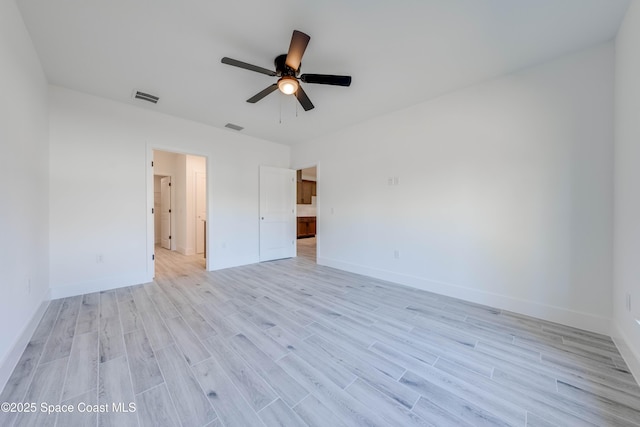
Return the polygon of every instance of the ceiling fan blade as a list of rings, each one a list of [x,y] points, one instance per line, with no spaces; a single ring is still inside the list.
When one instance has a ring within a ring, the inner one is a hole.
[[[331,85],[335,85],[348,87],[351,83],[351,76],[328,75],[322,74],[303,74],[300,76],[300,80],[306,83],[318,84]]]
[[[306,93],[302,88],[300,85],[299,87],[295,94],[296,97],[302,106],[305,111],[308,111],[314,108],[314,106],[310,100]]]
[[[271,93],[278,89],[278,85],[277,84],[273,84],[255,95],[247,100],[246,102],[251,103],[255,103],[259,101]]]
[[[310,36],[297,30],[294,30],[285,63],[289,67],[296,71],[299,69],[302,57],[310,40]]]
[[[223,57],[221,61],[222,63],[233,66],[260,73],[265,74],[271,76],[276,76],[276,72],[268,69],[250,64],[227,57]]]

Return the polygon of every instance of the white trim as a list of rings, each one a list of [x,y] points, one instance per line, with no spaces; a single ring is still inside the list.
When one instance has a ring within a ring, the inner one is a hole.
[[[629,340],[617,322],[612,321],[612,338],[621,355],[627,364],[636,381],[640,384],[640,354],[636,354],[633,349],[629,344]]]
[[[323,265],[384,280],[411,287],[443,295],[518,313],[553,322],[607,335],[611,334],[611,319],[600,316],[536,302],[447,283],[434,281],[422,278],[345,262],[319,257],[316,263]]]
[[[180,246],[176,248],[176,251],[181,254],[187,256],[195,255],[195,250],[192,248],[185,248]]]
[[[321,232],[323,223],[322,218],[321,209],[323,198],[321,195],[321,191],[323,186],[321,179],[321,169],[320,162],[318,161],[315,163],[316,171],[316,232],[315,236],[316,240],[316,258],[322,254],[322,237]]]
[[[0,362],[0,390],[3,390],[6,385],[33,335],[47,308],[50,301],[50,292],[48,291],[44,296],[43,300],[33,314],[30,321],[26,325],[20,333],[10,350]]]
[[[155,252],[155,241],[154,216],[151,212],[155,206],[154,177],[154,167],[152,166],[153,158],[153,148],[148,142],[146,145],[146,175],[145,173],[147,202],[146,207],[146,231],[147,235],[146,256],[146,272],[144,281],[148,282],[152,281],[155,275],[155,262],[154,258]],[[171,225],[173,234],[173,222]],[[173,193],[171,200],[173,204]]]

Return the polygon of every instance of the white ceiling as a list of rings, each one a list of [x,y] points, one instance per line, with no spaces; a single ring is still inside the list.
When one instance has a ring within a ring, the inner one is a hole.
[[[243,134],[289,144],[305,141],[391,111],[397,110],[466,86],[614,38],[630,0],[240,0],[234,1],[180,0],[17,0],[49,81],[57,85],[220,127],[230,122],[244,127]],[[277,79],[219,63],[223,55],[273,70],[273,58],[287,51],[293,28],[312,36],[302,62],[302,73],[351,74],[354,80],[350,88],[302,84],[316,108],[305,113],[293,97],[275,92],[255,105],[244,102]],[[130,98],[134,88],[161,96],[158,106]]]

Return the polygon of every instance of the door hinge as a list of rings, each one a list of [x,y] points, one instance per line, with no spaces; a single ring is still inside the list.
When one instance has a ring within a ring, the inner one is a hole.
[[[171,209],[169,209],[168,212],[171,213]]]
[[[170,239],[173,237],[169,236],[169,240]]]
[[[152,160],[151,164],[152,168],[154,166],[154,162]]]
[[[152,214],[154,214],[154,208],[152,208],[151,211]]]
[[[172,185],[170,181],[168,185],[169,186],[171,186]]]
[[[152,260],[155,260],[155,254],[152,254]]]

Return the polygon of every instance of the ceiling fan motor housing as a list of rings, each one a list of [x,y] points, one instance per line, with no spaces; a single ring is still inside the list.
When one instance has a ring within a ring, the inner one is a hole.
[[[276,76],[288,76],[297,77],[300,72],[301,66],[296,70],[294,70],[290,67],[286,65],[287,54],[282,54],[275,58],[274,63],[276,70]]]

